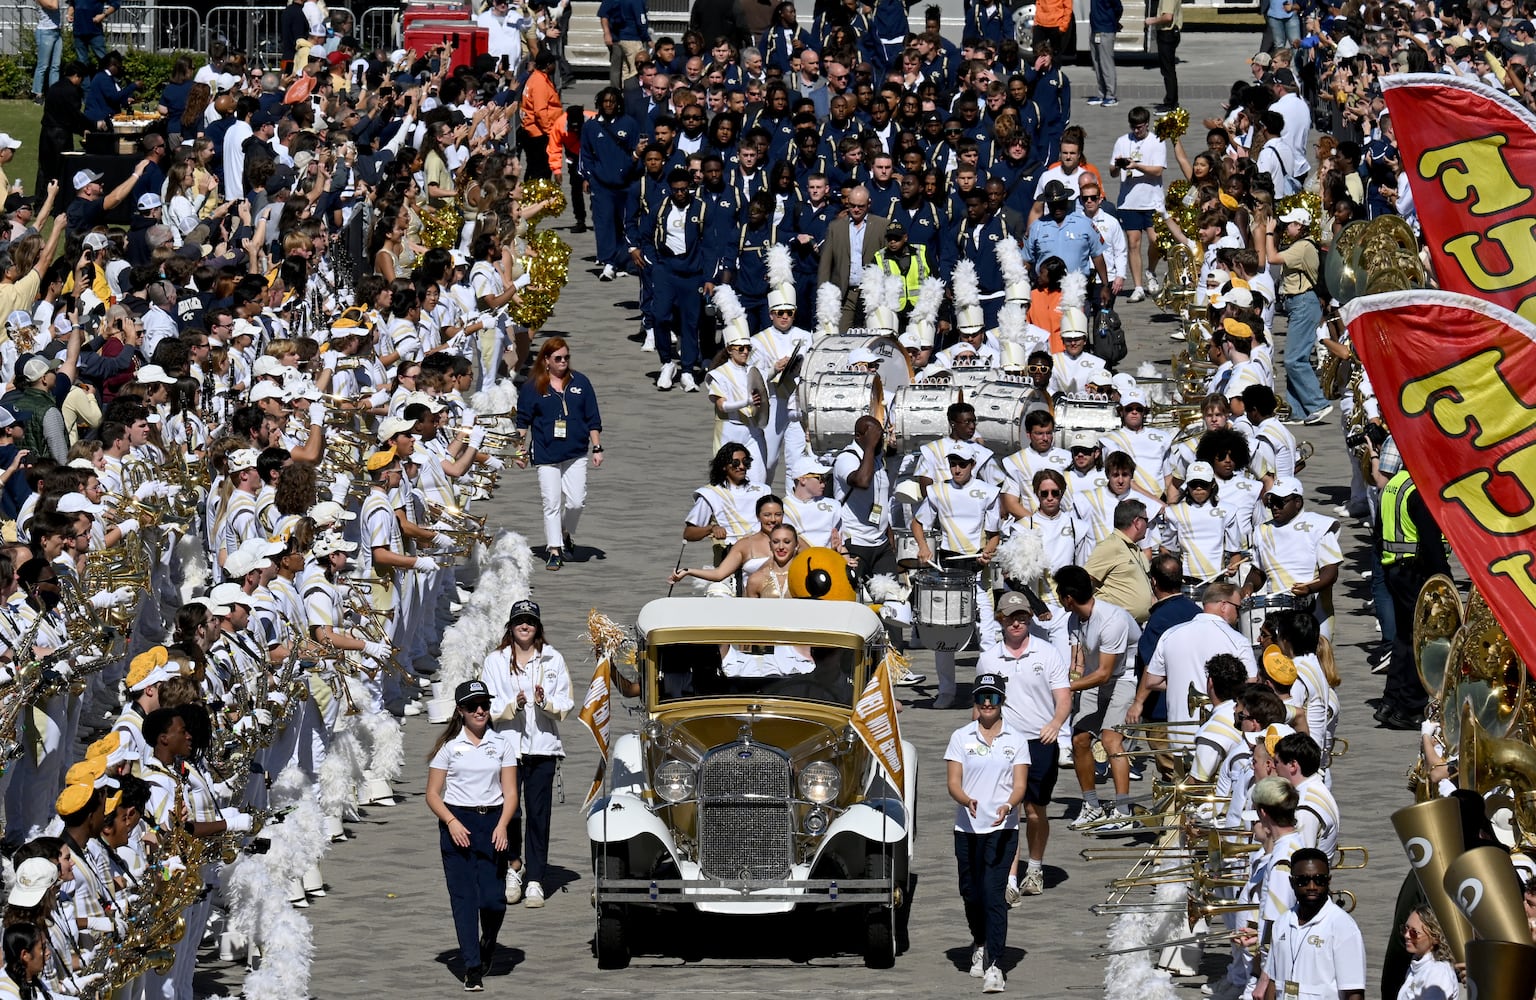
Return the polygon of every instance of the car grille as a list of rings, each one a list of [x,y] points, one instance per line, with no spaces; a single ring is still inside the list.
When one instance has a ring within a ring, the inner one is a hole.
[[[788,875],[792,833],[790,805],[791,777],[789,761],[766,747],[740,742],[717,749],[705,760],[700,773],[700,863],[707,877],[726,879],[780,879]]]

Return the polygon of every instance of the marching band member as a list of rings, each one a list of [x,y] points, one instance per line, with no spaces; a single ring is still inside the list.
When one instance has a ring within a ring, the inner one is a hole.
[[[1196,461],[1186,468],[1182,484],[1184,499],[1163,509],[1164,527],[1162,542],[1163,550],[1179,554],[1185,577],[1193,581],[1210,581],[1233,574],[1240,564],[1245,545],[1239,531],[1236,512],[1218,504],[1219,496],[1215,471],[1209,463]]]
[[[798,403],[799,365],[811,346],[812,334],[796,324],[796,293],[792,272],[787,280],[774,283],[768,291],[768,325],[752,336],[751,363],[758,367],[769,387],[769,418],[764,429],[765,457],[764,482],[768,481],[769,470],[778,468],[782,459],[787,477],[794,461],[809,452]],[[788,251],[777,246],[769,250],[770,273],[788,266]]]
[[[763,429],[752,421],[751,414],[769,405],[769,400],[749,383],[749,373],[754,370],[749,364],[752,343],[743,314],[724,331],[727,361],[707,373],[706,382],[715,415],[714,445],[717,450],[726,443],[741,445],[746,449],[752,463],[748,470],[748,478],[751,483],[759,485],[766,483],[769,470],[766,457],[767,447]],[[726,289],[721,285],[716,294]]]
[[[1135,485],[1142,493],[1155,498],[1161,496],[1162,486],[1158,478],[1165,464],[1170,446],[1170,435],[1162,429],[1145,425],[1149,409],[1145,394],[1137,388],[1121,393],[1118,408],[1122,426],[1104,435],[1100,446],[1106,456],[1120,451],[1129,454],[1135,461]]]
[[[951,479],[953,467],[949,461],[951,455],[962,454],[972,458],[973,477],[993,485],[1002,483],[1003,474],[992,451],[976,439],[977,420],[974,405],[958,401],[947,408],[948,433],[939,439],[924,445],[917,454],[913,476],[925,488]]]
[[[766,486],[749,478],[753,462],[750,450],[740,443],[726,443],[717,450],[711,462],[708,485],[695,490],[694,503],[685,520],[683,536],[686,541],[698,541],[710,536],[715,540],[717,555],[722,557],[725,550],[753,530],[756,520],[756,505],[761,497],[771,492]]]
[[[1275,481],[1265,501],[1271,515],[1271,522],[1257,526],[1253,537],[1254,563],[1243,584],[1241,596],[1244,600],[1262,587],[1265,594],[1290,594],[1318,617],[1325,638],[1331,632],[1332,588],[1337,579],[1342,558],[1336,521],[1323,515],[1305,511],[1302,484],[1292,476]]]
[[[1003,484],[1003,509],[1006,514],[1021,519],[1037,508],[1037,500],[1032,491],[1033,478],[1041,471],[1049,469],[1063,474],[1073,462],[1071,452],[1054,446],[1055,420],[1050,410],[1036,408],[1026,415],[1024,423],[1027,439],[1026,445],[1002,460]]]
[[[841,527],[843,516],[841,505],[826,495],[828,475],[832,469],[809,456],[801,456],[791,461],[787,474],[793,485],[792,492],[784,498],[785,522],[795,528],[804,545],[840,549],[843,543]]]

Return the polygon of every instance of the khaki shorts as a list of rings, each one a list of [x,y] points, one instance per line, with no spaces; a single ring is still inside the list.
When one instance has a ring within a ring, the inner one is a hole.
[[[1072,728],[1073,732],[1100,733],[1124,724],[1127,712],[1134,699],[1138,681],[1133,671],[1127,670],[1124,674],[1095,688],[1078,692]]]

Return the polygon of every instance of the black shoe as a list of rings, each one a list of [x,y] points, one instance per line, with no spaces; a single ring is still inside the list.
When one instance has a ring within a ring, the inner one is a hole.
[[[583,222],[579,222],[570,230],[574,234],[583,234],[589,232],[589,227]]]
[[[1162,103],[1154,107],[1154,112],[1159,115],[1171,113],[1172,111],[1176,110],[1177,104]]]
[[[576,548],[572,535],[567,531],[563,536],[562,553],[574,553]]]
[[[1389,710],[1379,720],[1384,728],[1400,731],[1419,731],[1423,720],[1422,713],[1402,714],[1395,710]]]
[[[465,992],[480,992],[484,990],[483,981],[483,968],[478,966],[466,970],[463,982],[463,988]]]
[[[562,554],[558,549],[547,554],[546,569],[550,571],[559,571],[563,565],[563,559]]]

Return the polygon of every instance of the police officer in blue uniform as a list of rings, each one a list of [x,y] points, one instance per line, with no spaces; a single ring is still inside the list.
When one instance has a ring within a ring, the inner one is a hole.
[[[624,240],[625,211],[630,189],[638,172],[636,156],[640,130],[635,120],[623,113],[620,90],[607,86],[596,96],[598,115],[586,121],[581,128],[579,171],[587,185],[596,240],[597,262],[602,265],[604,279],[611,279],[616,271],[636,271]]]
[[[1071,193],[1062,182],[1052,180],[1042,194],[1048,210],[1031,227],[1024,245],[1025,255],[1036,270],[1047,259],[1054,256],[1062,260],[1070,273],[1080,273],[1090,276],[1096,275],[1101,296],[1105,306],[1113,300],[1103,253],[1103,242],[1092,222],[1079,211],[1074,210]]]
[[[654,295],[655,341],[662,365],[656,384],[660,391],[670,390],[680,374],[684,391],[697,391],[697,379],[701,377],[699,344],[700,292],[711,296],[719,266],[718,237],[712,234],[712,209],[702,197],[696,197],[692,177],[686,169],[674,169],[668,177],[669,198],[658,210],[652,225],[644,230],[643,256],[652,267]],[[678,356],[674,356],[670,338],[675,331],[679,340]]]

